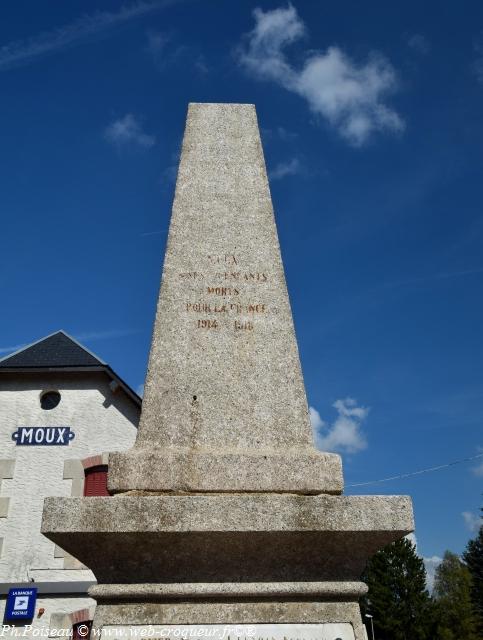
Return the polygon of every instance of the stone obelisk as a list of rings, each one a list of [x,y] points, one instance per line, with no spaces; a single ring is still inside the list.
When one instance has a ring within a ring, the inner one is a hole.
[[[133,450],[109,456],[109,486],[114,498],[53,498],[46,501],[42,532],[93,570],[99,583],[90,592],[98,601],[94,626],[100,630],[122,625],[139,628],[143,625],[212,625],[217,634],[224,625],[252,625],[259,636],[362,640],[363,630],[357,600],[366,587],[358,580],[368,558],[381,547],[413,530],[410,498],[390,496],[341,497],[343,486],[340,457],[314,450],[304,387],[255,111],[253,105],[217,104],[190,104],[186,126],[152,342],[139,431]],[[252,633],[240,627],[238,636]]]

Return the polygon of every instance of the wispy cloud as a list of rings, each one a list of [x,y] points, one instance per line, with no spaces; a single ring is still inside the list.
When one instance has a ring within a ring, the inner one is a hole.
[[[427,38],[423,34],[417,33],[412,35],[407,38],[407,45],[414,51],[421,54],[428,54],[430,50],[430,44]]]
[[[46,31],[27,39],[13,41],[0,47],[0,71],[27,64],[39,57],[54,53],[80,44],[88,40],[108,33],[131,20],[172,4],[176,0],[159,0],[154,2],[139,1],[128,5],[123,5],[117,12],[99,11],[84,15],[75,21],[52,30]]]
[[[138,333],[139,333],[139,330],[131,329],[113,329],[111,330],[86,332],[72,335],[79,341],[91,341],[124,337]],[[3,354],[17,351],[29,345],[27,343],[10,346],[0,347],[0,354]]]
[[[312,407],[309,408],[310,416],[316,445],[320,450],[327,451],[338,451],[348,453],[355,453],[364,449],[367,447],[367,441],[365,436],[361,430],[361,424],[366,418],[369,412],[369,408],[357,405],[357,401],[349,397],[344,399],[339,399],[332,405],[338,411],[338,416],[332,424],[328,426],[321,417],[318,411]]]
[[[462,516],[465,524],[468,530],[473,533],[478,531],[481,526],[483,526],[483,519],[478,515],[471,512],[464,511],[466,512],[462,512]]]
[[[392,288],[411,285],[416,285],[434,281],[444,280],[476,275],[483,273],[483,268],[478,267],[470,269],[449,271],[423,275],[419,277],[390,281],[382,284],[377,288]]]
[[[285,128],[285,127],[280,126],[273,128],[268,128],[262,127],[261,132],[264,142],[279,140],[283,142],[290,143],[294,142],[298,138],[298,134]]]
[[[291,176],[302,173],[302,166],[298,158],[292,158],[291,160],[277,164],[273,170],[269,172],[269,176],[271,180],[278,180],[283,178],[287,176]]]
[[[166,46],[170,39],[168,35],[158,31],[149,30],[147,33],[147,41],[146,50],[157,62],[160,56],[165,50]]]
[[[12,346],[0,347],[0,354],[8,353],[10,352],[14,352],[26,346],[26,343],[22,344],[20,344]]]
[[[92,341],[124,337],[138,333],[139,333],[139,330],[131,329],[111,329],[113,330],[97,331],[85,332],[73,335],[79,341]]]
[[[113,144],[118,148],[126,146],[135,146],[147,149],[151,147],[155,144],[156,140],[155,136],[145,133],[138,119],[133,114],[129,113],[124,116],[116,120],[107,126],[104,132],[104,136],[107,141]]]
[[[483,475],[483,460],[479,465],[473,468],[472,471],[476,476],[482,477]]]
[[[483,460],[481,460],[479,464],[475,467],[472,467],[471,470],[474,475],[478,477],[483,477]],[[478,455],[483,455],[483,447],[478,447]]]
[[[205,57],[196,47],[191,46],[184,44],[177,44],[173,34],[154,30],[149,30],[146,35],[147,37],[147,43],[145,49],[159,71],[163,71],[166,67],[174,65],[182,66],[184,70],[189,68],[196,71],[200,76],[204,76],[209,73],[209,67]]]
[[[276,128],[276,132],[279,138],[283,141],[289,142],[294,140],[298,138],[298,134],[292,131],[286,129],[285,127],[280,126]]]
[[[329,47],[325,52],[308,53],[302,68],[297,68],[288,61],[284,51],[286,47],[303,37],[307,30],[292,4],[285,7],[265,12],[259,8],[254,10],[255,28],[244,37],[244,44],[238,50],[239,61],[246,71],[258,79],[274,81],[287,90],[304,97],[313,113],[325,119],[352,146],[363,146],[375,132],[401,133],[405,127],[403,119],[385,103],[386,97],[397,89],[396,74],[391,64],[381,54],[373,53],[366,62],[360,64],[353,60],[338,47]]]
[[[140,233],[140,236],[143,237],[158,235],[160,235],[166,233],[167,233],[167,229],[163,229],[161,230],[145,232]]]

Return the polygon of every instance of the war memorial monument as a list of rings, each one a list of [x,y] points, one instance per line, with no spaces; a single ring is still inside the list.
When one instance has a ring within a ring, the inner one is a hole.
[[[361,640],[365,637],[358,600],[367,588],[359,579],[370,555],[413,530],[412,502],[405,496],[343,496],[341,457],[315,449],[254,105],[232,104],[191,104],[188,111],[137,440],[131,450],[109,456],[109,488],[114,497],[76,498],[47,498],[44,509],[42,533],[93,570],[99,583],[89,591],[97,602],[93,631],[106,637],[210,637],[219,640]]]

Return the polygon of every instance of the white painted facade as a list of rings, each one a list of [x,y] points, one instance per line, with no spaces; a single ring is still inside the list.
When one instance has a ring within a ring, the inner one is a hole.
[[[32,626],[45,628],[63,624],[72,626],[76,612],[89,610],[93,613],[94,601],[87,597],[87,588],[96,581],[92,573],[57,547],[40,533],[44,497],[83,495],[84,466],[106,461],[106,452],[129,449],[134,443],[140,410],[139,405],[104,371],[78,372],[57,372],[39,371],[35,373],[0,373],[0,624],[4,617],[5,595],[9,588],[23,586],[38,587],[39,597]],[[65,446],[19,446],[11,436],[20,427],[40,427],[70,427],[76,436]],[[40,396],[47,390],[58,390],[62,397],[57,407],[44,411],[40,405]],[[46,609],[41,617],[37,617],[40,608]]]

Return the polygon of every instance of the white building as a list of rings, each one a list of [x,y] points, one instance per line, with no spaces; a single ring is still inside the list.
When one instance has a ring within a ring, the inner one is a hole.
[[[6,595],[12,587],[37,587],[38,596],[32,622],[17,621],[17,625],[31,624],[33,628],[71,630],[77,624],[92,620],[94,601],[87,596],[87,588],[95,582],[93,573],[40,534],[44,496],[106,495],[107,452],[128,449],[134,444],[142,400],[116,374],[109,366],[61,330],[0,360],[0,623],[9,624],[4,618]]]

